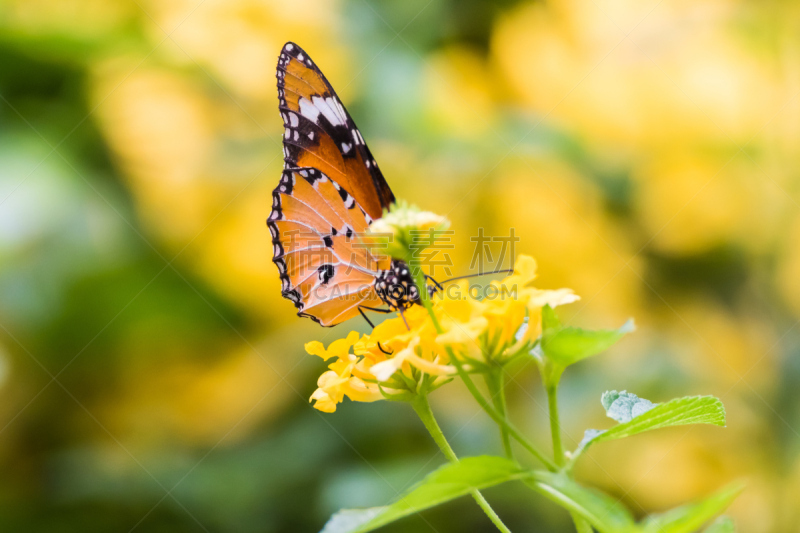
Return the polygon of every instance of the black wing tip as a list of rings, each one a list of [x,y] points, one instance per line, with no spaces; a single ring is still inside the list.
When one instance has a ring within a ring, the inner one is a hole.
[[[290,58],[296,58],[299,53],[305,54],[304,50],[298,45],[292,41],[288,41],[283,46],[279,54],[277,64],[277,70],[285,70],[287,64]],[[276,74],[279,78],[279,86],[281,85],[283,80],[280,79],[280,75],[276,72]]]
[[[387,184],[385,197],[383,200],[384,205],[383,207],[390,211],[395,207],[396,203],[396,198],[391,190]]]
[[[281,106],[285,106],[285,96],[283,93],[285,83],[283,78],[286,74],[288,62],[293,59],[300,62],[306,67],[319,72],[315,64],[307,53],[298,45],[291,41],[289,41],[284,44],[278,57],[276,69],[276,75],[279,92],[279,101]]]
[[[282,48],[281,51],[282,54],[286,54],[295,57],[299,54],[303,54],[306,55],[304,49],[294,42],[292,41],[287,41]]]

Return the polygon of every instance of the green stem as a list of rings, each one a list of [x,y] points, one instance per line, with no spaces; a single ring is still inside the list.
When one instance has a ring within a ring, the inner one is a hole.
[[[427,289],[427,285],[425,276],[418,262],[413,262],[411,257],[406,258],[406,263],[408,264],[420,295],[420,299],[423,305],[428,312],[431,318],[435,328],[438,333],[442,334],[442,329],[437,317],[433,311],[430,296]]]
[[[508,420],[489,404],[467,373],[459,359],[455,357],[451,346],[446,346],[445,348],[450,361],[456,368],[458,373],[470,392],[483,410],[497,423],[508,432],[509,436],[516,440],[545,466],[549,471],[557,471],[556,465],[530,443]],[[437,333],[442,334],[443,330],[434,312],[427,291],[424,275],[418,265],[411,270],[420,293],[422,302],[429,314]],[[408,265],[412,264],[407,260]]]
[[[553,451],[555,463],[560,467],[564,466],[565,462],[565,458],[562,444],[558,409],[557,400],[557,383],[546,385],[548,401],[550,422],[553,446]]]
[[[563,467],[566,463],[561,436],[561,431],[558,407],[557,392],[559,381],[558,377],[549,382],[544,383],[547,391],[549,414],[553,446],[554,460],[559,467]],[[576,513],[570,513],[578,533],[593,533],[591,525],[586,520]]]
[[[429,403],[425,394],[419,394],[412,403],[413,408],[447,459],[452,463],[457,463],[458,459],[455,453],[449,444],[435,419]],[[487,516],[498,529],[505,533],[511,533],[483,496],[476,488],[470,491],[472,496]]]
[[[577,533],[594,533],[592,526],[583,518],[579,515],[575,513],[570,513],[576,528]]]
[[[486,380],[495,408],[504,419],[507,419],[507,406],[505,394],[504,371],[500,365],[499,367],[493,367],[491,372],[486,376]],[[510,436],[508,430],[504,425],[500,425],[502,441],[505,454],[508,458],[513,460],[513,452],[511,445]]]
[[[426,395],[417,395],[411,403],[415,411],[448,461],[455,463],[458,462],[458,458],[446,439],[441,429],[436,421]]]
[[[556,465],[537,449],[503,416],[498,411],[492,407],[479,390],[464,368],[460,360],[456,358],[449,345],[446,350],[451,361],[456,368],[459,375],[464,382],[470,392],[482,408],[495,422],[499,424],[507,430],[510,436],[516,440],[527,450],[551,471],[557,471]]]

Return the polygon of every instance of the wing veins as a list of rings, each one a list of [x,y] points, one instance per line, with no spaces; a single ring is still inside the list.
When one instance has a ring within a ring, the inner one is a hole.
[[[356,264],[345,261],[333,247],[324,247],[327,249],[339,260],[340,264],[345,264],[365,274],[376,276],[378,272],[374,270],[367,269]],[[296,220],[284,218],[275,222],[283,221],[290,222],[307,228],[324,240],[324,237],[333,237],[329,234],[324,235],[322,234],[314,228],[302,222]],[[374,259],[365,249],[365,253]]]

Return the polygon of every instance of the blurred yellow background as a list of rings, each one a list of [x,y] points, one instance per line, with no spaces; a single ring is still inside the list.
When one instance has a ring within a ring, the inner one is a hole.
[[[571,287],[584,298],[562,313],[571,324],[612,328],[633,315],[640,329],[608,354],[577,366],[562,382],[566,447],[574,448],[587,427],[608,427],[598,398],[605,389],[626,389],[657,402],[687,394],[716,394],[728,408],[728,428],[678,428],[595,447],[578,469],[578,478],[613,493],[640,516],[701,496],[733,479],[746,479],[749,488],[729,510],[742,532],[795,532],[800,522],[800,412],[797,393],[800,377],[800,5],[790,1],[646,0],[459,1],[455,0],[5,0],[0,3],[0,481],[0,528],[4,531],[317,531],[338,508],[383,505],[444,460],[409,408],[398,403],[345,404],[333,415],[321,415],[306,403],[325,364],[302,351],[304,341],[336,339],[362,320],[327,331],[295,316],[292,304],[282,298],[265,222],[283,162],[274,73],[278,53],[286,40],[298,42],[324,71],[359,126],[396,195],[453,220],[455,274],[467,272],[478,228],[503,236],[513,227],[521,238],[516,250],[539,259],[541,288]],[[458,453],[465,455],[498,451],[501,446],[487,419],[456,384],[431,398]],[[567,515],[517,486],[488,490],[487,497],[514,531],[572,531]],[[386,529],[393,531],[492,531],[491,525],[466,498]],[[519,370],[510,386],[513,418],[546,447],[544,398],[532,365]]]

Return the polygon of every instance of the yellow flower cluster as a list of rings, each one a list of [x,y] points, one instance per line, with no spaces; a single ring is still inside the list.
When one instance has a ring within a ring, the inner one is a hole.
[[[356,332],[350,332],[346,338],[333,341],[326,350],[319,341],[307,343],[304,347],[309,354],[335,360],[318,380],[318,388],[311,397],[315,408],[325,412],[333,412],[345,396],[354,401],[369,402],[381,399],[403,399],[413,394],[423,378],[427,379],[428,391],[449,381],[457,371],[449,359],[447,348],[467,366],[477,371],[488,362],[502,364],[515,355],[531,348],[541,332],[541,309],[546,305],[553,307],[580,299],[570,289],[542,290],[531,287],[536,275],[536,262],[530,256],[520,256],[516,262],[514,272],[503,280],[493,282],[482,296],[471,291],[466,281],[437,291],[432,303],[433,318],[421,304],[407,309],[402,317],[391,318],[376,326],[371,334],[361,336]]]

